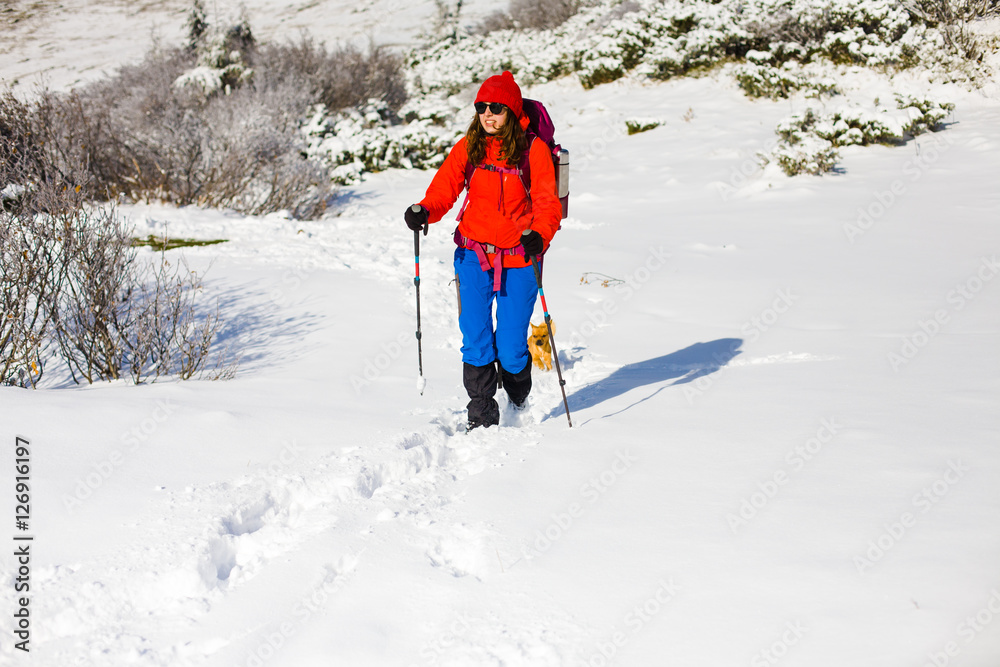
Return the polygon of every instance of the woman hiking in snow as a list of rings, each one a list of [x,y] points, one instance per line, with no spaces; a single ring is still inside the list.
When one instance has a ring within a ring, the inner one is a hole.
[[[513,406],[523,408],[531,388],[531,359],[527,345],[527,331],[537,295],[537,285],[530,258],[542,256],[558,229],[562,211],[555,187],[555,176],[550,149],[543,141],[528,142],[528,119],[523,112],[521,92],[511,73],[507,71],[489,78],[481,85],[475,100],[476,113],[464,137],[457,142],[433,178],[422,201],[405,211],[407,228],[415,231],[444,217],[467,186],[468,194],[458,216],[454,262],[459,289],[459,324],[462,334],[463,381],[470,399],[468,406],[468,428],[499,424],[499,408],[494,398],[499,378]],[[530,173],[530,197],[520,177],[522,172]],[[493,329],[493,304],[495,300],[497,327]]]

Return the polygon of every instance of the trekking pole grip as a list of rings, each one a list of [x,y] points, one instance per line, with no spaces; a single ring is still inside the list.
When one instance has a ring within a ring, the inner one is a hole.
[[[415,204],[410,207],[411,212],[419,214],[421,212],[422,208],[421,204]],[[422,226],[423,233],[425,236],[428,234],[429,226],[429,222],[425,222]]]

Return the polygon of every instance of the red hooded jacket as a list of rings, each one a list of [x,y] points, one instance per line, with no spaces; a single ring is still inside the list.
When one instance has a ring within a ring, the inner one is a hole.
[[[505,173],[477,168],[470,177],[468,202],[458,228],[459,232],[468,239],[500,248],[516,248],[520,243],[521,233],[527,229],[535,230],[542,236],[546,250],[560,224],[562,208],[556,193],[555,173],[550,149],[542,140],[532,141],[529,151],[531,197],[526,194],[520,177],[515,173]],[[465,137],[459,140],[435,175],[420,204],[429,211],[429,223],[439,222],[452,207],[465,188],[465,176],[468,156]],[[484,164],[507,168],[507,164],[499,159],[500,139],[488,136]],[[529,265],[521,255],[505,256],[504,267],[515,268]],[[519,122],[525,129],[529,119],[522,115]],[[495,255],[489,254],[491,266]]]

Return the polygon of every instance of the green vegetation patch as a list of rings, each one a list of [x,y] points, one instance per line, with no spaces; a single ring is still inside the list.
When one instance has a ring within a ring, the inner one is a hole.
[[[661,121],[653,119],[630,119],[626,120],[627,135],[632,135],[654,129],[661,125]]]

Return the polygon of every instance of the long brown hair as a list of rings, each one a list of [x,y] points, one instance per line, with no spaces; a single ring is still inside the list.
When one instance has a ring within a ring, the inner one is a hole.
[[[491,135],[485,131],[479,119],[479,114],[475,114],[466,133],[466,144],[469,163],[477,166],[486,158],[486,142],[491,136],[498,138],[501,142],[501,159],[505,161],[508,166],[513,167],[517,166],[528,148],[527,139],[518,119],[512,110],[507,108],[505,121],[496,135]]]

